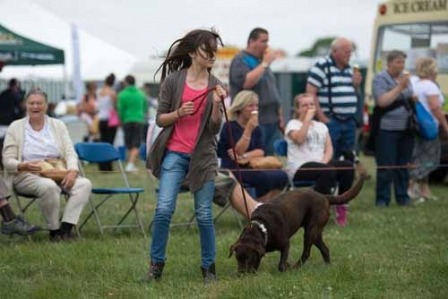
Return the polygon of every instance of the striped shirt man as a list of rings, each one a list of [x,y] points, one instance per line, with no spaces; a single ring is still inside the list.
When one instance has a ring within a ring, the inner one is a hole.
[[[331,116],[341,119],[347,119],[354,116],[357,110],[357,97],[355,88],[353,84],[353,71],[349,65],[340,70],[336,65],[334,59],[330,56],[327,57],[319,59],[309,72],[307,82],[318,89],[317,96],[319,102],[322,110],[328,117]],[[329,100],[330,91],[331,93],[331,104]]]

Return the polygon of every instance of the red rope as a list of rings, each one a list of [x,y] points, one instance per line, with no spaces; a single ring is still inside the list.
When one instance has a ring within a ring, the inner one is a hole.
[[[239,163],[235,163],[236,167],[237,179],[240,184],[242,194],[247,218],[250,223],[250,218],[248,208],[245,190],[243,184],[243,182],[240,168],[238,164]],[[237,156],[235,148],[235,143],[233,137],[233,136],[230,125],[227,126],[227,131],[230,142],[231,147],[233,154],[234,157],[238,157]],[[228,115],[224,101],[224,97],[221,97],[222,104],[226,122],[229,123]]]

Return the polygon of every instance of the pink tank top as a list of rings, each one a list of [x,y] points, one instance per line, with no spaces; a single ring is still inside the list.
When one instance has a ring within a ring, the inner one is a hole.
[[[204,96],[194,101],[194,114],[190,115],[186,115],[178,119],[175,123],[173,132],[171,137],[167,144],[167,148],[172,151],[180,152],[190,154],[194,151],[199,133],[199,130],[203,114],[208,100],[203,98],[208,96],[205,93]],[[185,83],[181,101],[182,103],[190,101],[196,97],[206,92],[207,88],[199,90],[192,89]]]

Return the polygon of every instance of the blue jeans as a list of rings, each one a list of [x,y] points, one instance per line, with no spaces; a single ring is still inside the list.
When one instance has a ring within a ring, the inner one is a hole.
[[[166,249],[169,233],[170,223],[175,210],[177,198],[182,183],[189,169],[190,155],[176,152],[168,151],[163,160],[160,177],[160,183],[157,204],[154,217],[150,257],[152,262],[164,262],[166,258]],[[200,235],[201,251],[201,266],[207,268],[215,262],[216,253],[215,232],[212,211],[212,202],[214,191],[214,179],[205,183],[198,191],[194,192],[194,197],[195,213],[198,225]]]
[[[331,117],[327,125],[332,142],[334,153],[333,158],[337,159],[345,152],[351,152],[354,150],[356,138],[356,122],[353,116],[345,121],[341,120]]]
[[[391,200],[391,185],[394,185],[395,196],[396,202],[400,205],[407,205],[410,199],[407,193],[409,182],[409,172],[407,168],[387,168],[387,166],[405,166],[410,163],[412,155],[414,143],[414,135],[404,131],[391,131],[379,130],[376,143],[376,150],[375,159],[378,167],[376,177],[376,206],[388,206]],[[385,169],[380,168],[385,166]]]
[[[274,123],[270,124],[260,124],[259,126],[261,130],[264,143],[264,148],[265,154],[266,156],[270,155],[274,155],[274,149],[273,144],[275,140],[279,139],[283,139],[283,136],[280,131],[278,123]]]

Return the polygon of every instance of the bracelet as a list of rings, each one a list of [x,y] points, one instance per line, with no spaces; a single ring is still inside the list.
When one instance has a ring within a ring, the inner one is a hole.
[[[181,118],[181,116],[179,112],[179,109],[177,109],[176,112],[178,116],[178,118]]]

